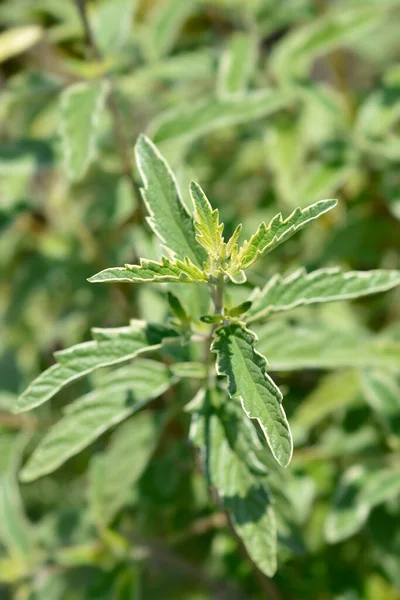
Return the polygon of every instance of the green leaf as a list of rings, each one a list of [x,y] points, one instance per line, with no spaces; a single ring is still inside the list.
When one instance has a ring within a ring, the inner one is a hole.
[[[390,433],[395,436],[400,437],[400,386],[394,374],[383,371],[370,370],[362,372],[361,383],[365,399]]]
[[[336,543],[345,539],[357,533],[367,520],[370,510],[369,504],[361,502],[360,493],[370,473],[362,467],[358,465],[348,469],[340,482],[335,495],[333,505],[327,517],[325,524],[325,535],[328,542],[332,543]]]
[[[170,291],[167,291],[167,297],[169,306],[172,312],[175,316],[182,324],[187,325],[190,323],[191,319],[189,315],[178,296],[177,296]]]
[[[199,379],[206,379],[207,375],[207,368],[205,364],[198,362],[182,362],[180,363],[175,363],[170,366],[171,373],[180,378]]]
[[[248,312],[252,305],[252,301],[245,301],[239,305],[232,308],[227,311],[229,316],[232,317],[236,317],[240,316],[245,313]]]
[[[393,467],[374,472],[369,476],[362,489],[359,496],[360,503],[366,504],[371,508],[398,496],[400,493],[400,469],[398,465]]]
[[[248,322],[264,318],[273,313],[292,309],[304,305],[352,299],[388,290],[400,284],[400,271],[390,270],[352,271],[343,273],[339,268],[321,269],[308,274],[303,267],[286,278],[279,275],[272,277],[266,286],[257,294],[253,295],[253,304],[248,315]]]
[[[30,561],[34,558],[34,550],[32,536],[32,532],[25,516],[16,477],[22,457],[23,451],[27,441],[26,435],[19,435],[1,430],[0,435],[0,543],[5,546],[11,558],[24,558]]]
[[[277,567],[276,550],[276,525],[269,492],[264,481],[259,477],[260,472],[254,473],[244,458],[254,451],[258,444],[254,428],[248,423],[252,430],[246,429],[246,421],[237,419],[237,413],[229,407],[228,403],[217,412],[208,406],[213,403],[222,404],[217,391],[207,391],[205,399],[206,405],[204,413],[194,415],[191,430],[191,438],[200,449],[204,457],[205,466],[210,484],[216,488],[220,499],[230,516],[233,527],[241,539],[248,553],[260,570],[269,576],[273,576]],[[230,430],[234,429],[234,436]]]
[[[242,269],[246,269],[261,257],[275,249],[280,244],[284,242],[308,224],[317,218],[336,206],[338,200],[322,200],[303,209],[297,208],[290,216],[283,220],[281,213],[277,214],[268,225],[262,223],[255,234],[251,237],[249,241],[245,241],[239,252],[238,261]]]
[[[102,526],[109,524],[128,501],[131,495],[133,484],[139,479],[152,455],[158,442],[160,428],[152,414],[147,412],[142,412],[127,421],[119,427],[113,435],[105,452],[94,455],[89,468],[89,510],[94,522]]]
[[[68,176],[73,180],[80,180],[85,174],[96,153],[97,134],[101,113],[104,107],[108,88],[107,81],[92,81],[74,84],[65,89],[61,96],[61,134],[65,164]]]
[[[220,97],[233,97],[242,95],[245,92],[254,69],[257,57],[257,38],[252,33],[236,32],[229,38],[227,46],[222,55],[220,63],[218,82],[218,89]]]
[[[226,327],[219,327],[214,334],[214,339],[211,350],[217,354],[217,373],[228,377],[228,387],[230,398],[240,398],[243,409],[249,418],[256,419],[259,423],[274,457],[283,467],[288,465],[292,455],[293,445],[290,430],[282,404],[282,395],[279,389],[266,372],[267,360],[253,348],[257,339],[254,333],[239,324],[232,324]]]
[[[181,0],[168,0],[168,2],[158,3],[150,14],[150,18],[146,24],[143,34],[143,43],[149,57],[152,60],[158,59],[167,54],[174,44],[185,21],[193,11],[197,4],[198,0],[188,0],[184,2]]]
[[[57,424],[53,426],[43,438],[25,465],[20,476],[22,481],[31,481],[56,470],[71,457],[78,453],[111,427],[120,422],[139,409],[152,399],[157,397],[170,387],[173,381],[166,367],[162,364],[150,360],[138,359],[131,365],[115,371],[102,380],[100,387],[85,395],[66,407],[64,415]]]
[[[317,424],[322,420],[336,411],[342,409],[356,401],[360,390],[360,384],[358,374],[353,370],[345,371],[341,371],[332,373],[323,378],[313,390],[310,395],[301,402],[291,420],[291,425],[294,431],[298,427],[309,429]]]
[[[122,267],[109,268],[102,271],[88,279],[91,283],[114,282],[118,281],[123,282],[145,283],[148,282],[202,283],[206,283],[208,279],[204,272],[195,265],[186,257],[183,261],[162,257],[160,264],[154,261],[143,259],[140,260],[140,265],[126,265]]]
[[[131,32],[134,13],[136,8],[137,0],[103,0],[96,8],[92,21],[94,38],[98,47],[105,56],[116,54],[121,51]]]
[[[264,89],[248,93],[244,98],[224,99],[212,98],[195,103],[191,103],[169,111],[159,116],[151,123],[150,128],[151,135],[155,142],[160,142],[166,140],[178,139],[188,141],[192,141],[205,134],[220,128],[250,122],[267,116],[286,107],[293,102],[294,94],[290,91],[285,91],[270,89]]]
[[[271,57],[270,64],[274,74],[280,81],[301,79],[307,74],[315,59],[337,47],[346,44],[364,34],[377,25],[384,11],[378,7],[365,6],[362,2],[359,6],[338,6],[321,17],[302,27],[296,28],[279,43]]]
[[[281,321],[269,323],[256,330],[259,338],[258,348],[261,352],[269,357],[269,371],[287,371],[307,369],[331,369],[351,367],[394,368],[400,368],[400,343],[357,331],[346,331],[331,327],[301,325],[293,326]]]
[[[211,205],[199,184],[191,181],[190,188],[190,192],[193,202],[195,210],[194,215],[194,221],[196,233],[196,240],[206,251],[211,260],[216,261],[220,256],[225,243],[222,234],[224,225],[219,223],[219,213],[217,209],[213,210]]]
[[[142,353],[160,348],[165,338],[176,338],[177,334],[175,330],[147,324],[143,322],[136,322],[130,326],[113,329],[96,329],[92,330],[95,341],[85,342],[55,354],[58,364],[53,365],[36,378],[19,398],[16,407],[16,412],[24,412],[42,404],[47,401],[62,388],[70,382],[99,368],[119,363],[133,358]]]
[[[195,264],[201,267],[208,257],[203,249],[196,241],[193,221],[182,200],[176,180],[169,166],[156,147],[147,137],[141,135],[135,147],[136,160],[144,185],[142,192],[144,201],[150,216],[148,218],[149,223],[154,232],[165,245],[180,259],[187,257]]]

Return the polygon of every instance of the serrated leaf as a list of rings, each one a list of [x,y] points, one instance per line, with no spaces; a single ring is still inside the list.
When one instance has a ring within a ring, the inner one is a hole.
[[[218,81],[218,92],[221,97],[233,97],[242,95],[246,89],[255,66],[257,55],[257,39],[253,33],[236,32],[229,38],[227,46],[222,55],[219,68]]]
[[[231,398],[240,398],[243,409],[249,418],[256,419],[259,423],[274,457],[283,467],[288,465],[292,455],[293,444],[289,426],[282,404],[282,395],[279,389],[266,372],[267,360],[254,348],[257,338],[254,333],[239,324],[232,324],[217,329],[214,334],[214,339],[211,350],[217,354],[217,373],[228,377],[228,390]]]
[[[248,93],[245,97],[226,100],[213,98],[186,105],[162,114],[151,123],[150,130],[152,138],[157,142],[167,140],[178,139],[188,141],[192,141],[205,134],[220,128],[249,122],[269,115],[288,106],[294,99],[294,95],[291,91],[285,90],[264,89]]]
[[[119,363],[131,359],[140,354],[160,348],[164,338],[175,338],[177,334],[174,329],[162,328],[141,322],[130,326],[108,330],[96,329],[92,331],[95,341],[85,342],[55,354],[58,364],[53,365],[36,378],[19,398],[16,407],[16,412],[24,412],[42,404],[48,400],[63,387],[72,381],[99,368]]]
[[[322,200],[303,209],[297,208],[290,216],[283,220],[281,213],[277,214],[268,225],[262,223],[255,234],[251,237],[249,241],[245,241],[239,252],[237,260],[242,269],[246,269],[261,257],[275,249],[280,244],[284,242],[308,224],[317,218],[336,206],[337,200],[330,199],[328,200]]]
[[[287,277],[275,275],[259,293],[253,296],[253,304],[248,315],[248,322],[264,318],[273,313],[292,309],[304,305],[352,299],[388,290],[400,284],[400,271],[390,270],[355,271],[343,272],[338,268],[320,269],[308,274],[303,267]]]
[[[333,505],[325,523],[325,534],[326,538],[329,543],[336,543],[345,539],[353,535],[363,526],[367,519],[370,511],[368,504],[362,503],[360,499],[360,493],[368,477],[369,471],[358,465],[347,470],[340,482],[335,495]]]
[[[27,441],[26,435],[19,435],[6,431],[0,431],[0,542],[7,550],[10,557],[30,561],[34,558],[34,550],[32,532],[25,515],[16,477],[22,457],[23,451]]]
[[[269,357],[269,371],[286,371],[308,369],[331,369],[351,367],[394,368],[400,368],[400,343],[364,333],[339,330],[335,328],[316,325],[312,327],[305,325],[293,326],[281,321],[269,323],[255,330],[259,338],[258,347],[261,352]]]
[[[365,399],[390,433],[400,438],[400,386],[394,374],[383,371],[370,370],[362,372],[361,383]]]
[[[207,258],[205,251],[196,241],[193,221],[182,200],[176,180],[169,166],[156,147],[147,137],[142,135],[138,139],[135,149],[136,160],[144,185],[142,192],[144,201],[149,213],[148,221],[154,232],[162,242],[168,248],[182,261],[186,256],[195,264],[201,267]]]
[[[208,279],[204,272],[195,265],[187,258],[183,261],[162,257],[161,262],[157,262],[144,259],[140,259],[140,265],[125,265],[125,267],[108,268],[96,274],[87,280],[92,283],[113,282],[119,281],[124,282],[144,283],[149,282],[196,283],[206,283]]]
[[[94,455],[89,468],[89,510],[94,522],[103,526],[109,524],[129,499],[133,484],[139,479],[156,447],[158,440],[160,427],[151,413],[144,412],[133,417],[119,427],[113,435],[105,452]]]
[[[167,368],[161,363],[143,359],[138,359],[131,365],[118,370],[108,375],[102,382],[100,387],[85,395],[66,407],[63,417],[49,431],[42,439],[23,468],[20,477],[22,481],[31,481],[56,470],[71,457],[78,453],[111,427],[122,421],[142,407],[152,399],[162,394],[173,382]]]
[[[61,136],[66,169],[68,176],[73,180],[80,180],[86,172],[96,153],[97,134],[101,113],[104,107],[109,84],[105,81],[92,81],[74,84],[65,89],[61,96]]]
[[[201,449],[206,471],[210,484],[216,488],[220,499],[230,516],[233,526],[246,548],[251,558],[262,572],[271,577],[275,572],[277,564],[276,557],[276,525],[269,492],[260,474],[258,467],[262,466],[257,458],[256,473],[249,466],[249,457],[259,445],[253,426],[243,418],[238,418],[242,411],[237,412],[220,398],[216,398],[217,390],[207,391],[204,411],[194,415],[191,430],[192,441]],[[216,410],[211,407],[213,403],[221,404],[221,410]]]
[[[219,223],[219,213],[217,209],[213,210],[209,201],[200,186],[195,182],[191,182],[190,187],[190,192],[194,207],[194,221],[196,233],[196,239],[201,246],[205,249],[209,257],[213,260],[218,260],[221,254],[224,244],[224,240],[222,234],[224,225]]]

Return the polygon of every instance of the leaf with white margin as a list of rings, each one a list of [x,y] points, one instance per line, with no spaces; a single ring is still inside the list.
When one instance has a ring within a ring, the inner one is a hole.
[[[317,202],[303,209],[296,208],[290,216],[283,220],[281,212],[277,214],[268,225],[263,222],[249,241],[245,241],[238,254],[238,261],[242,269],[246,269],[261,257],[275,249],[279,245],[291,237],[305,226],[336,206],[338,200],[332,199]]]
[[[187,257],[196,265],[201,267],[208,258],[204,250],[196,241],[193,220],[182,200],[176,179],[169,165],[151,140],[142,134],[138,139],[135,148],[136,161],[144,186],[142,190],[142,196],[149,214],[148,221],[152,229],[164,245],[174,253],[176,257],[182,260]]]
[[[71,457],[78,453],[110,428],[141,408],[152,399],[158,397],[172,385],[175,380],[164,365],[155,361],[144,359],[137,359],[133,364],[110,373],[103,378],[98,388],[74,401],[64,409],[64,415],[44,436],[23,468],[20,477],[22,481],[32,481],[56,470]]]
[[[78,344],[66,350],[54,353],[58,363],[52,366],[38,376],[20,396],[14,412],[22,412],[27,411],[46,402],[62,388],[72,381],[92,372],[96,369],[132,359],[142,353],[151,351],[160,348],[164,339],[176,339],[178,334],[171,328],[149,324],[138,321],[127,327],[104,329],[93,329],[92,333],[95,340]]]
[[[86,172],[96,153],[97,135],[101,113],[104,107],[109,86],[107,81],[91,81],[74,84],[65,89],[61,95],[61,136],[67,174],[71,180],[80,180]]]
[[[252,298],[253,304],[248,314],[248,323],[265,317],[272,313],[289,310],[304,305],[353,299],[388,290],[400,284],[400,271],[394,270],[351,271],[343,272],[338,268],[332,268],[320,269],[308,274],[305,269],[301,268],[286,278],[278,274],[272,277],[264,288]]]
[[[107,268],[88,279],[91,283],[114,282],[129,282],[138,283],[155,282],[190,283],[206,283],[208,279],[204,272],[201,270],[187,258],[182,261],[165,257],[162,257],[161,262],[152,261],[152,260],[141,259],[140,265],[126,265],[122,267]]]
[[[228,390],[231,398],[240,398],[243,409],[249,418],[256,419],[259,423],[274,457],[285,468],[291,460],[293,449],[293,442],[288,422],[282,404],[282,395],[279,389],[266,372],[267,363],[266,358],[254,349],[257,338],[255,334],[238,323],[233,323],[228,326],[219,327],[214,333],[214,340],[210,349],[217,354],[217,373],[228,377]]]

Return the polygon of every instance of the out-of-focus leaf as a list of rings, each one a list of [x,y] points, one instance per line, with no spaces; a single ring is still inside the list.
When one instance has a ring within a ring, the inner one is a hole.
[[[119,363],[133,358],[139,354],[157,349],[161,346],[164,337],[176,337],[176,332],[171,329],[148,325],[143,322],[137,322],[130,326],[113,329],[92,329],[94,341],[82,343],[55,354],[58,363],[52,366],[37,377],[19,398],[16,408],[17,412],[27,411],[47,401],[58,391],[70,382],[99,368]]]
[[[105,452],[94,456],[89,471],[90,482],[88,491],[89,497],[89,509],[95,522],[103,526],[111,522],[117,513],[129,499],[132,487],[144,470],[158,442],[159,428],[152,414],[145,412],[130,419],[116,430]]]
[[[369,473],[362,467],[358,465],[348,469],[340,482],[336,492],[333,505],[327,517],[325,524],[325,534],[326,538],[329,543],[336,543],[345,539],[355,534],[363,526],[367,519],[370,511],[370,508],[368,504],[361,502],[360,495],[364,485],[368,478]]]
[[[12,28],[7,31],[2,32],[0,35],[0,63],[27,50],[41,40],[44,32],[41,27],[34,25]]]
[[[251,33],[245,33],[239,32],[233,34],[229,39],[220,61],[218,84],[218,92],[221,97],[233,97],[243,95],[247,87],[251,76],[254,69],[257,56],[257,38]]]
[[[206,259],[206,254],[202,247],[196,241],[193,221],[182,200],[176,180],[168,164],[151,141],[144,136],[140,136],[135,148],[137,162],[144,185],[143,196],[149,215],[148,220],[154,232],[167,247],[175,253],[178,258],[183,260],[186,256],[196,265],[201,266]]]
[[[188,142],[193,141],[199,137],[216,129],[249,122],[265,117],[290,105],[294,99],[293,93],[279,90],[267,89],[250,92],[243,97],[235,99],[220,99],[214,98],[179,107],[159,116],[151,124],[148,131],[155,142],[161,142],[167,140],[184,140]]]
[[[370,405],[378,417],[388,429],[391,434],[400,437],[400,387],[394,374],[383,371],[370,370],[363,372],[361,380],[365,399]]]
[[[347,45],[378,25],[384,13],[384,9],[374,6],[366,6],[361,4],[357,6],[335,7],[319,18],[310,23],[296,29],[284,38],[278,45],[271,58],[270,65],[273,72],[278,79],[285,81],[298,78],[306,75],[314,60],[318,57],[340,46]]]
[[[302,401],[291,420],[292,427],[310,428],[316,425],[323,419],[336,411],[344,408],[356,401],[360,390],[360,384],[358,374],[353,370],[332,373],[323,378],[318,385],[307,398]]]
[[[147,402],[163,393],[174,382],[164,364],[149,360],[139,359],[130,366],[116,371],[103,380],[99,388],[80,398],[66,408],[65,414],[58,423],[51,428],[38,445],[21,472],[21,480],[26,481],[31,481],[55,470],[71,457],[78,453],[108,429],[141,408]]]
[[[307,369],[325,369],[355,367],[363,367],[400,368],[400,344],[384,338],[375,337],[361,332],[351,332],[317,325],[313,327],[301,325],[291,326],[284,322],[271,322],[255,330],[259,338],[258,350],[269,357],[269,371],[285,371]]]
[[[0,429],[0,540],[7,550],[10,557],[30,562],[34,561],[34,547],[32,534],[24,512],[16,477],[26,440],[26,435],[19,436]]]
[[[392,468],[386,468],[372,474],[368,478],[360,493],[360,502],[372,507],[387,501],[399,495],[400,493],[400,466],[395,466]]]
[[[203,363],[197,362],[183,362],[171,365],[170,369],[172,373],[178,377],[183,378],[205,379],[207,375],[207,371],[206,367]]]
[[[149,18],[145,24],[143,32],[143,44],[146,55],[152,60],[157,59],[168,53],[174,44],[184,23],[193,11],[199,0],[188,0],[184,2],[180,0],[168,0],[155,6],[154,10],[150,12]]]
[[[69,177],[73,180],[80,180],[85,174],[96,153],[98,127],[102,111],[104,107],[108,88],[107,81],[93,81],[74,84],[66,88],[61,95],[61,132],[66,170]]]
[[[283,467],[288,465],[292,456],[293,444],[290,430],[282,404],[282,395],[279,389],[266,373],[267,361],[254,347],[257,338],[251,331],[238,324],[233,324],[216,329],[215,335],[211,350],[217,354],[217,373],[228,377],[228,388],[230,397],[240,399],[243,409],[248,417],[258,421],[274,457]]]
[[[208,279],[204,272],[202,271],[187,258],[183,261],[162,257],[161,263],[144,259],[141,259],[140,265],[126,265],[122,267],[109,268],[102,271],[89,278],[89,281],[93,283],[106,282],[117,282],[115,281],[140,283],[151,282],[157,282],[206,283]]]
[[[253,303],[248,313],[249,322],[264,318],[272,313],[288,310],[304,305],[352,299],[388,290],[400,284],[400,271],[380,270],[343,272],[338,268],[320,269],[307,274],[303,267],[285,278],[279,275],[274,276],[261,291],[252,298]]]
[[[94,38],[102,53],[108,56],[120,52],[128,38],[132,27],[132,22],[136,7],[137,0],[102,0],[102,2],[98,5],[92,19]]]

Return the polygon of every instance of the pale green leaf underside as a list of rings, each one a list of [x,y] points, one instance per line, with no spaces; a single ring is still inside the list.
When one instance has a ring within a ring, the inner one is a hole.
[[[257,260],[274,249],[308,224],[337,205],[337,200],[322,200],[303,209],[296,208],[290,216],[283,220],[281,213],[277,214],[268,225],[262,223],[255,234],[249,240],[244,243],[239,252],[238,260],[240,261],[242,269],[246,269]]]
[[[254,295],[253,304],[248,314],[248,323],[263,318],[272,313],[292,309],[300,306],[326,302],[352,299],[388,290],[400,284],[400,271],[392,270],[352,271],[343,273],[338,267],[318,270],[309,274],[304,269],[300,269],[289,276],[285,278],[279,275],[274,276],[260,292]]]
[[[195,265],[188,258],[183,261],[162,257],[161,263],[141,258],[140,265],[126,265],[122,267],[109,268],[102,271],[91,277],[89,281],[93,283],[108,282],[130,282],[143,283],[148,282],[203,283],[207,283],[207,276]]]
[[[400,343],[362,333],[339,330],[332,327],[310,326],[305,325],[291,326],[287,323],[281,322],[271,322],[256,330],[259,339],[258,350],[263,354],[269,357],[269,371],[286,371],[308,369],[332,369],[349,367],[400,368]]]
[[[31,456],[21,472],[21,480],[26,481],[31,481],[54,471],[68,459],[79,452],[112,426],[118,423],[140,408],[147,402],[161,394],[171,385],[172,379],[166,367],[162,363],[138,358],[132,365],[120,369],[108,375],[97,389],[83,396],[67,406],[63,417],[50,430],[43,438]]]
[[[230,516],[234,528],[245,546],[247,551],[260,570],[269,576],[273,576],[277,566],[276,552],[277,536],[275,518],[268,489],[260,475],[266,471],[253,453],[260,445],[253,426],[245,419],[241,410],[237,411],[223,397],[215,399],[221,406],[217,413],[211,407],[213,395],[219,393],[214,390],[207,392],[205,400],[206,409],[202,414],[194,413],[190,432],[192,440],[201,450],[210,485],[216,488],[220,499]]]
[[[65,89],[61,97],[61,129],[62,143],[67,173],[72,180],[78,180],[83,176],[94,157],[96,150],[96,138],[101,112],[104,106],[108,87],[107,81],[93,81],[74,84]]]
[[[136,160],[144,186],[142,193],[149,215],[148,220],[154,232],[159,238],[176,256],[182,260],[187,257],[195,264],[201,267],[207,258],[205,251],[196,241],[193,221],[182,200],[176,180],[169,166],[156,147],[147,137],[142,135],[138,139],[135,149]]]
[[[16,407],[16,412],[26,411],[42,404],[48,400],[67,384],[82,376],[90,373],[99,368],[119,363],[133,358],[142,353],[154,350],[160,347],[164,338],[172,338],[177,335],[175,331],[165,328],[149,325],[143,322],[139,322],[127,327],[112,329],[96,329],[92,331],[95,341],[85,342],[55,354],[58,363],[52,366],[38,376],[18,399]]]
[[[196,182],[191,182],[190,187],[190,191],[195,210],[194,215],[194,220],[197,240],[206,251],[209,256],[214,260],[218,259],[219,255],[224,243],[222,235],[223,229],[223,224],[219,225],[219,214],[217,209],[213,210],[211,205],[200,186]]]
[[[217,329],[214,335],[214,341],[211,348],[213,352],[217,353],[217,373],[228,377],[228,388],[231,398],[240,398],[244,410],[249,418],[257,419],[275,458],[283,467],[288,465],[292,455],[292,438],[290,430],[282,404],[282,395],[279,389],[266,372],[267,363],[265,358],[255,350],[254,345],[257,338],[252,332],[237,323]]]
[[[211,131],[221,128],[252,121],[266,116],[289,105],[295,99],[292,91],[285,91],[270,89],[252,91],[243,97],[232,99],[221,99],[213,98],[183,106],[163,114],[151,123],[151,135],[155,142],[176,139],[191,141]]]
[[[127,502],[131,496],[133,484],[137,481],[143,472],[158,442],[159,427],[153,414],[146,411],[134,416],[116,430],[105,452],[97,454],[92,459],[89,470],[89,511],[95,523],[103,526],[109,524],[120,510]]]
[[[368,478],[363,487],[360,493],[360,502],[366,504],[371,508],[394,498],[400,494],[400,469],[399,464],[390,468],[388,468],[373,472]]]

